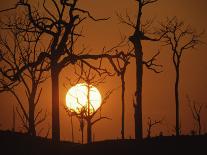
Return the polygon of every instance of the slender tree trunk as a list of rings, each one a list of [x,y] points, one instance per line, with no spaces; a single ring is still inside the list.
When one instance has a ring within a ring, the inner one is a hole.
[[[84,141],[84,121],[82,117],[80,120],[80,124],[81,134],[82,145]]]
[[[88,116],[87,123],[87,141],[88,143],[92,143],[92,131],[91,126],[92,128],[90,113],[90,105],[91,107],[90,98],[90,87],[88,83],[87,86],[88,90],[87,88],[88,92],[87,93],[87,98],[88,106],[86,107],[88,107],[87,111],[88,109],[87,113],[88,111],[87,118]]]
[[[15,132],[16,119],[15,112],[15,108],[13,104],[13,114],[12,127],[12,131]]]
[[[56,63],[50,63],[52,64],[51,68],[51,72],[52,88],[52,138],[54,142],[59,142],[60,140],[60,129],[59,112],[59,72],[56,66]]]
[[[72,136],[71,134],[72,138],[72,142],[74,142],[74,138],[73,125],[73,119],[71,115],[71,132]]]
[[[121,74],[122,89],[122,127],[121,131],[122,139],[125,139],[125,120],[124,122],[125,114],[125,85],[124,74]]]
[[[147,132],[147,138],[150,138],[151,136],[151,131],[152,125],[149,125]]]
[[[29,109],[29,131],[28,131],[30,135],[35,136],[36,136],[35,124],[34,117],[34,104],[33,106],[30,102]]]
[[[136,64],[136,96],[135,111],[135,116],[134,114],[135,120],[135,136],[136,140],[142,140],[143,136],[142,125],[142,87],[143,69],[143,55],[141,41],[139,37],[139,34],[135,33],[134,35],[130,37],[130,40],[133,44],[135,48]]]
[[[137,140],[142,140],[143,136],[143,133],[142,128],[143,130],[142,123],[142,85],[143,69],[143,59],[142,61],[143,57],[141,44],[140,42],[140,46],[139,49],[136,49],[136,53],[139,53],[137,54],[136,63],[136,76],[137,82],[136,87],[137,85],[136,99],[137,107],[136,105],[137,111],[137,122],[135,122],[135,126],[136,130],[135,136]]]
[[[88,143],[92,143],[92,126],[91,121],[89,118],[87,121],[87,141]]]
[[[201,124],[200,117],[199,115],[198,121],[199,131],[199,135],[201,135]]]
[[[30,135],[35,136],[36,136],[35,123],[35,117],[34,119],[35,113],[35,102],[34,104],[35,96],[35,91],[32,87],[32,91],[30,95],[29,102],[29,131],[28,131]]]
[[[179,136],[180,134],[180,123],[179,108],[179,77],[180,79],[179,74],[179,63],[176,67],[176,73],[175,88],[175,94],[176,108],[176,136]]]
[[[134,106],[135,110],[135,115],[134,113],[135,121],[135,139],[139,141],[141,141],[143,137],[142,124],[142,86],[143,68],[143,54],[141,40],[141,35],[140,37],[141,31],[141,26],[142,8],[143,6],[141,5],[142,1],[140,0],[137,1],[138,6],[138,10],[136,26],[134,34],[128,39],[133,43],[135,51],[136,61],[136,95],[135,93],[136,98],[136,102]]]
[[[85,130],[81,129],[81,133],[82,143],[83,145],[84,135],[84,131]]]

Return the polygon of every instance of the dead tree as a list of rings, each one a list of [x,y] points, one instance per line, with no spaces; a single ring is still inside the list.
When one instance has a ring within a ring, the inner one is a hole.
[[[70,119],[71,128],[71,132],[72,142],[74,142],[74,132],[73,119],[74,114],[69,110],[67,109],[69,108],[65,107],[64,108]],[[83,138],[82,141],[83,143]],[[81,129],[81,128],[80,127],[80,129]]]
[[[150,138],[151,136],[151,132],[152,128],[162,123],[162,120],[152,120],[151,117],[148,117],[148,119],[147,126],[148,124],[147,133],[147,138]]]
[[[19,75],[29,66],[39,66],[46,58],[49,62],[48,70],[50,70],[51,79],[52,87],[52,137],[55,142],[60,141],[60,132],[59,109],[59,77],[62,70],[69,64],[73,65],[79,61],[93,68],[94,67],[85,60],[94,60],[111,57],[116,58],[124,53],[121,53],[114,55],[108,53],[90,54],[88,53],[84,54],[82,50],[77,50],[75,45],[79,37],[83,36],[80,31],[80,25],[88,18],[94,21],[108,20],[108,18],[101,19],[97,19],[92,16],[89,11],[79,8],[77,4],[78,0],[73,0],[72,2],[64,0],[59,1],[51,0],[50,2],[55,8],[50,10],[45,1],[43,3],[44,13],[41,14],[41,10],[34,8],[29,1],[21,1],[17,2],[15,7],[8,9],[3,9],[0,13],[9,11],[14,9],[21,8],[27,13],[25,17],[29,22],[29,31],[22,27],[18,27],[18,25],[8,25],[8,27],[16,27],[22,32],[31,33],[35,32],[41,35],[40,36],[39,40],[41,40],[41,37],[48,41],[48,46],[47,48],[49,52],[42,51],[38,56],[36,61],[22,67],[17,71],[16,71],[14,76],[10,76],[8,70],[0,70],[0,73],[6,75],[10,80],[14,81],[18,80]]]
[[[189,96],[187,96],[187,98],[188,104],[192,114],[193,118],[196,123],[196,126],[198,135],[201,135],[202,133],[202,128],[201,117],[201,113],[204,106],[204,104],[199,103],[195,101],[192,102]]]
[[[167,18],[166,22],[160,24],[161,26],[160,31],[158,32],[161,37],[162,35],[162,40],[164,43],[164,45],[169,46],[172,53],[172,58],[176,76],[174,86],[175,103],[176,107],[176,136],[180,136],[180,124],[179,105],[180,105],[179,100],[179,92],[180,72],[180,66],[183,54],[183,53],[196,47],[201,43],[201,37],[202,33],[199,34],[194,31],[190,26],[185,24],[183,21],[179,21],[176,16],[172,18]]]
[[[39,101],[41,94],[43,88],[39,89],[39,87],[47,78],[43,76],[44,70],[43,71],[44,62],[41,63],[40,66],[32,67],[27,67],[27,69],[18,76],[18,81],[14,81],[10,79],[11,78],[7,75],[14,76],[15,72],[19,70],[23,66],[25,66],[32,62],[36,62],[36,56],[38,53],[35,48],[37,43],[37,36],[35,34],[31,35],[21,35],[17,29],[11,29],[7,31],[7,35],[5,36],[1,34],[0,39],[0,44],[1,60],[0,64],[1,66],[1,70],[6,70],[11,74],[1,74],[0,83],[0,92],[8,91],[14,96],[17,102],[18,108],[16,109],[17,113],[21,120],[23,126],[30,135],[36,135],[36,127],[46,119],[46,112],[43,117],[41,116],[43,112],[42,109],[37,111],[36,107]],[[18,94],[16,87],[21,86],[19,85],[23,86],[28,106],[28,111],[25,107],[23,103],[24,101]],[[27,23],[21,23],[17,20],[13,20],[8,24],[19,24],[19,26]]]
[[[106,103],[107,100],[111,94],[112,94],[113,90],[110,91],[106,93],[106,94],[102,101],[101,106],[97,109],[95,110],[93,106],[90,102],[91,98],[91,94],[92,88],[93,86],[97,86],[102,83],[103,83],[107,75],[99,78],[96,78],[97,74],[92,74],[92,71],[93,69],[89,67],[90,68],[86,71],[84,68],[83,64],[80,65],[81,72],[80,74],[75,71],[75,73],[78,77],[78,82],[81,81],[83,81],[85,86],[87,87],[87,92],[88,93],[84,94],[87,98],[87,103],[86,105],[82,105],[77,98],[77,104],[78,102],[81,106],[81,107],[78,112],[77,112],[72,109],[67,109],[70,111],[72,111],[72,114],[79,118],[82,131],[82,135],[83,137],[83,132],[84,122],[86,122],[87,126],[87,143],[92,143],[92,127],[98,122],[103,119],[111,119],[102,115],[101,112],[102,108]],[[100,115],[98,118],[94,120],[95,115],[98,113],[98,111]]]
[[[81,141],[83,145],[84,142],[84,130],[85,124],[84,119],[85,109],[83,108],[81,108],[79,112],[75,112],[74,109],[70,109],[67,107],[65,107],[65,110],[69,117],[72,121],[72,117],[76,117],[78,120],[80,125],[81,137]],[[74,136],[73,131],[74,133],[73,128],[73,124],[71,121],[71,128],[72,132],[71,130],[72,138],[72,142],[74,142]]]
[[[142,140],[143,136],[142,117],[142,89],[143,69],[143,65],[152,70],[157,73],[161,72],[157,70],[156,67],[161,67],[161,66],[154,63],[154,60],[156,60],[156,56],[160,53],[159,52],[152,57],[153,58],[148,61],[143,61],[143,56],[142,41],[158,41],[161,39],[159,38],[152,38],[148,36],[146,36],[150,34],[149,30],[153,21],[151,20],[147,20],[145,24],[142,21],[142,12],[145,7],[158,1],[159,0],[136,0],[138,11],[137,10],[136,22],[133,21],[127,13],[125,18],[123,16],[118,14],[118,16],[121,22],[128,25],[129,26],[134,29],[134,31],[133,35],[129,37],[130,42],[133,44],[134,50],[134,55],[136,63],[136,91],[135,95],[136,97],[136,101],[134,106],[135,110],[135,138],[138,140]]]
[[[117,76],[119,76],[121,80],[122,90],[121,94],[122,108],[122,112],[121,123],[122,121],[121,129],[121,133],[122,139],[125,139],[125,75],[127,68],[127,66],[130,64],[129,59],[131,58],[131,54],[129,51],[129,53],[122,57],[115,59],[115,63],[114,60],[109,58],[109,60],[114,69],[117,74]]]
[[[66,107],[64,107],[64,108],[70,119],[71,127],[71,132],[72,142],[74,142],[74,135],[73,122],[73,118],[74,114],[70,111],[72,110],[70,110]]]

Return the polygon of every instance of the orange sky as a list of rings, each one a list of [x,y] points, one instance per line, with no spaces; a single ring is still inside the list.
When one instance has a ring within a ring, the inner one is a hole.
[[[145,58],[148,58],[160,48],[161,54],[158,58],[157,62],[163,65],[163,72],[159,74],[154,73],[145,69],[143,79],[143,114],[144,132],[146,132],[146,121],[149,116],[155,119],[165,118],[165,122],[153,131],[153,135],[157,135],[161,130],[166,134],[173,134],[175,107],[173,95],[174,85],[174,70],[170,53],[169,48],[162,47],[155,43],[143,43],[144,54]],[[85,36],[84,41],[85,46],[95,51],[100,51],[104,46],[110,48],[120,41],[120,32],[124,35],[129,36],[133,31],[128,27],[120,24],[114,12],[120,12],[124,13],[126,9],[132,16],[136,15],[136,8],[134,0],[80,0],[80,6],[91,11],[92,14],[98,17],[111,17],[111,19],[105,22],[100,22],[96,23],[92,22],[85,24],[84,31]],[[193,130],[193,120],[185,97],[187,93],[194,100],[207,104],[206,96],[207,80],[207,64],[206,60],[207,54],[207,45],[203,45],[193,51],[189,51],[184,55],[181,68],[180,94],[181,108],[181,125],[183,133],[189,133],[192,128]],[[206,14],[207,0],[160,0],[158,3],[149,7],[144,10],[144,18],[150,17],[151,18],[155,17],[156,21],[161,21],[167,16],[176,16],[190,24],[198,30],[202,30],[207,28],[207,19]],[[110,97],[107,104],[102,111],[106,116],[109,116],[112,120],[104,120],[98,123],[93,129],[95,136],[95,140],[109,139],[121,137],[121,103],[120,88]],[[135,90],[135,76],[134,63],[133,61],[127,71],[126,80],[127,89],[126,96],[126,138],[134,137],[134,124],[133,115],[132,96]],[[69,120],[65,113],[64,109],[66,89],[62,85],[67,82],[66,77],[72,78],[68,68],[62,72],[60,81],[60,99],[61,103],[60,108],[61,130],[61,139],[67,140],[71,138],[70,125]],[[14,101],[12,96],[5,93],[0,95],[0,129],[11,129],[12,121],[12,104]],[[51,126],[51,98],[50,79],[43,85],[43,93],[40,101],[40,105],[48,109],[48,121],[43,124],[45,129]],[[119,78],[115,77],[108,80],[98,88],[103,95],[107,90],[120,87]],[[0,4],[0,9],[12,6],[15,0],[1,0]],[[76,121],[76,128],[75,141],[81,141],[78,123]],[[202,122],[207,125],[207,107],[205,107]],[[207,41],[206,33],[202,40]],[[46,130],[41,133],[45,134]]]

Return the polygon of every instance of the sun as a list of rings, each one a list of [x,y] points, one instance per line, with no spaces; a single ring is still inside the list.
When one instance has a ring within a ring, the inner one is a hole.
[[[68,108],[70,110],[78,114],[84,109],[88,112],[88,110],[90,114],[94,113],[101,105],[102,100],[101,95],[98,89],[95,87],[91,85],[89,85],[85,83],[81,83],[74,86],[69,89],[66,95],[66,105]],[[88,105],[89,105],[89,109],[88,109]]]

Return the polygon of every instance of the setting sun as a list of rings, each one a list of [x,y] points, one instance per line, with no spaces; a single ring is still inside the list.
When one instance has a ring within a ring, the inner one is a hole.
[[[101,95],[98,89],[95,87],[91,85],[87,85],[86,83],[80,83],[82,84],[78,84],[69,89],[69,90],[66,95],[66,104],[69,109],[77,113],[80,113],[81,110],[86,109],[88,112],[88,103],[89,105],[90,110],[90,114],[91,114],[99,108],[101,104]],[[89,100],[89,103],[88,102]]]

